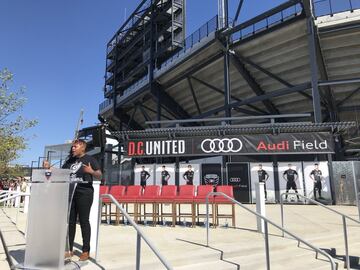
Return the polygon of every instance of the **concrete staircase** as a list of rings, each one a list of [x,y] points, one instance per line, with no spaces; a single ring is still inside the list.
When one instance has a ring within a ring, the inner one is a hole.
[[[208,270],[215,269],[253,269],[266,269],[264,242],[264,237],[256,231],[256,221],[254,217],[238,208],[236,209],[237,221],[237,228],[226,228],[222,227],[210,230],[210,247],[206,247],[206,231],[204,227],[193,228],[180,226],[173,227],[161,226],[154,227],[146,226],[141,227],[146,235],[154,244],[160,252],[176,270],[204,269]],[[340,269],[344,269],[344,249],[341,219],[315,206],[292,205],[285,207],[285,224],[287,229],[303,238],[318,247],[332,252]],[[111,270],[120,269],[130,270],[135,269],[136,237],[135,230],[130,226],[118,226],[103,224],[100,228],[100,243],[98,261],[91,260],[80,268],[85,269],[107,269]],[[315,253],[303,244],[298,247],[296,241],[288,237],[283,238],[280,231],[269,225],[269,237],[271,269],[330,269],[330,265],[325,257],[319,255],[319,259],[315,259]],[[19,252],[24,249],[24,237],[6,215],[0,209],[0,217],[1,227],[10,250]],[[349,238],[349,252],[355,262],[360,254],[360,226],[349,222],[348,232]],[[141,269],[164,269],[160,261],[142,240]],[[276,223],[280,224],[280,209],[278,205],[267,205],[267,216]],[[336,209],[355,218],[356,207],[337,207]],[[4,254],[0,253],[0,269],[9,269],[4,259]],[[23,230],[25,221],[23,213],[19,219],[18,227]],[[81,243],[80,227],[78,228],[75,242]],[[14,221],[14,210],[6,209],[6,213],[11,214]],[[360,269],[360,264],[353,265],[353,269]],[[74,269],[74,264],[70,264],[67,269]],[[249,204],[250,209],[255,207]],[[72,259],[77,260],[76,256]],[[80,247],[78,243],[76,247]]]

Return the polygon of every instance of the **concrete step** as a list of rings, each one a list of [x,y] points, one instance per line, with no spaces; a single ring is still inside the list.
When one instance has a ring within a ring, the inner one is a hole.
[[[4,212],[0,210],[0,222],[1,230],[3,234],[5,242],[7,246],[12,262],[15,266],[24,262],[25,250],[26,245],[24,233],[20,230]],[[102,269],[94,260],[90,260],[85,262],[78,262],[78,256],[74,256],[72,259],[73,261],[72,263],[68,263],[65,265],[65,269],[70,270],[75,269],[79,269],[79,265],[82,269],[91,270],[98,270]],[[7,261],[3,245],[0,245],[0,270],[11,270]]]

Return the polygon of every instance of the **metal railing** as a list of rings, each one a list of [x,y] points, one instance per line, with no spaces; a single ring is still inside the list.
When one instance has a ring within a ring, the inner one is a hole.
[[[99,222],[98,227],[97,236],[99,235],[99,230],[101,222],[102,204],[102,199],[105,198],[109,198],[121,212],[132,227],[137,231],[136,252],[136,270],[140,269],[141,247],[141,237],[149,247],[158,258],[167,270],[168,269],[173,269],[172,267],[156,248],[152,242],[146,237],[140,228],[132,219],[125,209],[123,209],[119,202],[110,194],[104,194],[100,196],[99,205],[99,209],[98,218]],[[95,256],[95,260],[97,260],[98,256],[98,248],[97,248]],[[99,243],[99,237],[97,237],[97,240]],[[98,247],[98,242],[97,245]]]
[[[0,239],[3,246],[5,255],[9,265],[10,269],[16,269],[15,265],[13,261],[7,246],[5,239],[1,230],[0,228]],[[18,197],[25,196],[30,196],[30,194],[29,193],[17,192],[13,192],[1,191],[0,194],[2,195],[5,193],[10,194],[8,193],[15,194],[6,198],[0,199],[0,204],[1,202],[5,203],[7,201],[12,200]],[[7,216],[10,220],[10,221],[14,223],[17,228],[17,225],[18,215],[20,204],[20,202],[17,207],[16,221],[15,222],[11,220],[11,218],[6,214],[4,210],[3,211]]]
[[[216,15],[211,19],[186,38],[184,42],[184,47],[178,52],[164,62],[159,69],[160,70],[170,64],[176,59],[178,58],[187,51],[193,47],[193,46],[201,41],[212,33],[218,30],[218,16]]]
[[[293,3],[289,2],[281,5],[280,6],[240,24],[235,26],[234,29],[227,30],[223,33],[231,32],[230,39],[233,43],[245,39],[265,30],[272,28],[272,27],[289,20],[302,14],[303,8],[301,3],[291,4]]]
[[[329,15],[332,16],[337,13],[348,11],[352,12],[356,9],[360,9],[360,1],[358,0],[314,0],[313,3],[314,16],[317,17]]]
[[[22,196],[26,197],[31,195],[28,193],[19,192],[15,191],[10,191],[4,192],[3,190],[0,194],[0,203],[3,203],[3,208],[5,208],[5,202],[11,201],[14,200],[19,197],[21,198]],[[16,207],[17,208],[16,217],[15,221],[13,221],[17,227],[19,211],[21,204],[20,200]]]
[[[106,100],[102,102],[99,106],[99,111],[100,113],[107,110],[111,105],[112,107],[113,101],[112,99],[106,99]]]
[[[284,233],[285,233],[296,239],[299,243],[300,242],[304,244],[316,252],[316,257],[318,253],[319,253],[326,257],[329,261],[332,270],[336,270],[337,268],[335,263],[333,259],[330,255],[306,241],[285,229],[281,226],[271,221],[265,217],[250,209],[234,199],[222,192],[212,192],[207,194],[206,199],[206,246],[209,247],[209,197],[215,195],[224,197],[235,204],[241,207],[252,214],[256,216],[264,221],[264,232],[265,236],[264,239],[265,243],[266,263],[266,270],[270,270],[270,260],[269,241],[268,224],[272,225]]]
[[[328,210],[341,216],[342,216],[343,231],[344,235],[345,253],[346,259],[344,268],[345,267],[348,269],[350,269],[349,251],[348,246],[348,241],[347,226],[346,219],[348,219],[360,225],[360,221],[357,220],[340,212],[329,207],[319,202],[309,198],[300,194],[296,193],[296,195],[302,198],[322,207]],[[282,193],[280,197],[281,211],[281,222],[283,228],[284,226],[284,216],[283,203],[284,205],[283,197],[288,193]],[[284,232],[282,236],[284,237]]]

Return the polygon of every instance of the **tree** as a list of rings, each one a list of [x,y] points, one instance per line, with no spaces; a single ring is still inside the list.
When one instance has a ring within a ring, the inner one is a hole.
[[[12,168],[9,166],[10,162],[19,157],[19,152],[27,148],[26,139],[23,135],[24,131],[36,125],[38,121],[25,119],[21,114],[23,107],[26,102],[26,98],[24,96],[25,90],[24,86],[17,90],[12,90],[11,88],[13,84],[13,74],[6,68],[0,71],[0,176],[11,174]]]

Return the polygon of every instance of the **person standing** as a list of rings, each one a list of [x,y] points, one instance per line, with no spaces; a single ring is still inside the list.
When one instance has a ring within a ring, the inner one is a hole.
[[[298,178],[298,174],[295,169],[294,171],[292,168],[292,164],[288,164],[288,169],[283,173],[283,177],[286,182],[286,194],[285,199],[287,199],[289,190],[292,189],[294,190],[297,195],[297,199],[299,200],[298,192],[297,189],[296,182]]]
[[[322,199],[321,193],[322,189],[322,172],[319,168],[318,162],[313,165],[315,166],[314,170],[311,171],[310,175],[309,175],[311,179],[312,179],[314,184],[313,189],[314,198],[316,201],[316,191],[318,191],[319,197],[319,199]]]
[[[70,154],[62,168],[66,168],[72,171],[71,175],[72,179],[84,181],[86,183],[78,183],[74,192],[71,204],[69,223],[69,251],[65,253],[65,257],[73,257],[73,247],[76,230],[76,225],[77,217],[79,217],[80,224],[83,242],[82,253],[79,260],[82,261],[89,259],[91,229],[89,219],[90,211],[93,201],[93,195],[94,191],[92,183],[94,178],[99,180],[102,176],[99,164],[95,158],[86,154],[86,148],[87,144],[84,140],[78,139],[73,141]]]
[[[267,179],[268,181],[269,176],[267,172],[262,168],[262,164],[259,164],[258,176],[259,182],[260,183],[264,183],[264,188],[265,200],[267,200],[267,195],[266,184]]]
[[[149,172],[145,170],[145,166],[141,166],[142,170],[140,173],[140,177],[141,181],[140,185],[144,188],[146,187],[146,182],[150,176]]]
[[[193,185],[194,171],[192,170],[192,166],[190,165],[188,165],[188,170],[183,174],[183,178],[186,182],[187,185]]]
[[[161,178],[163,187],[164,185],[168,185],[168,180],[170,179],[170,175],[168,171],[167,172],[166,167],[164,164],[162,167]]]

